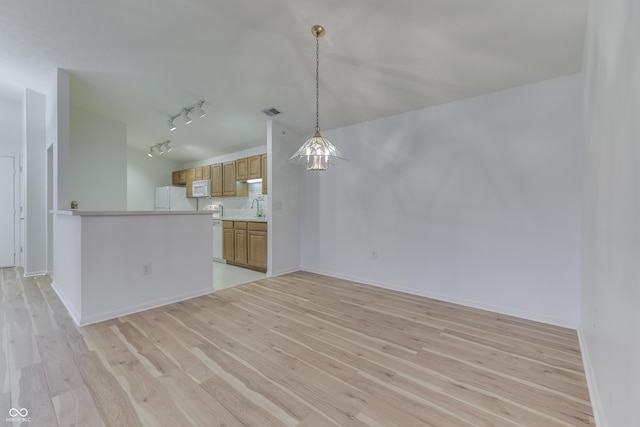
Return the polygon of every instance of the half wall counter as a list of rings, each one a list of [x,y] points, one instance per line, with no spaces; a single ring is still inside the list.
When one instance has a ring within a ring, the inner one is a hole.
[[[52,277],[52,286],[78,325],[85,325],[184,300],[213,292],[211,213],[206,211],[55,211],[54,216],[54,269]]]

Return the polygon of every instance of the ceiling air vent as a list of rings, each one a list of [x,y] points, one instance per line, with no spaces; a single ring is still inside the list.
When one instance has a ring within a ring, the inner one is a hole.
[[[270,108],[268,109],[262,110],[263,113],[268,116],[271,117],[281,114],[281,113],[278,109],[274,108]]]

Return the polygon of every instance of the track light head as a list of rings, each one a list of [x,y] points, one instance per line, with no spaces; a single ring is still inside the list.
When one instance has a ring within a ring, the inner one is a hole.
[[[199,117],[202,118],[207,114],[202,108],[204,101],[200,101],[196,106],[196,112]]]
[[[169,128],[170,131],[172,131],[176,130],[176,126],[174,122],[175,118],[171,118],[167,120],[167,124]]]
[[[182,116],[183,114],[185,124],[190,124],[192,121],[191,117],[189,116],[190,112],[190,109],[186,109],[186,107],[183,111]]]
[[[153,156],[154,147],[152,147],[154,146],[150,147],[149,152],[146,154],[150,157],[154,157]]]

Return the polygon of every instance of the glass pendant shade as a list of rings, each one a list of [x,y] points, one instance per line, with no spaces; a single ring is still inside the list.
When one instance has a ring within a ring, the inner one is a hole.
[[[328,140],[321,136],[320,132],[317,130],[313,137],[309,138],[289,160],[294,163],[301,164],[305,164],[307,170],[313,170],[318,171],[327,170],[330,165],[334,165],[341,161],[346,160],[333,144]]]
[[[311,30],[316,39],[316,74],[315,78],[316,86],[316,127],[315,134],[304,143],[288,161],[299,164],[305,164],[307,170],[320,171],[326,170],[332,165],[346,160],[331,142],[321,136],[319,124],[319,38],[325,34],[325,29],[319,25],[314,25]]]

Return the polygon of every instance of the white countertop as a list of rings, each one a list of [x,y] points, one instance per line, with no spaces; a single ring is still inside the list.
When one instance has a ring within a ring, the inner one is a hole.
[[[170,215],[212,215],[211,211],[206,210],[194,211],[89,211],[68,210],[64,211],[50,211],[53,213],[61,215],[80,216],[147,216]],[[267,217],[241,216],[222,216],[219,220],[234,221],[263,222],[268,222]]]
[[[147,216],[151,215],[155,216],[162,215],[211,215],[211,211],[83,211],[74,210],[70,211],[51,211],[54,213],[61,215],[84,216]]]
[[[226,215],[218,219],[225,221],[237,221],[258,222],[268,222],[268,219],[265,217],[258,217],[236,216],[226,216]]]

